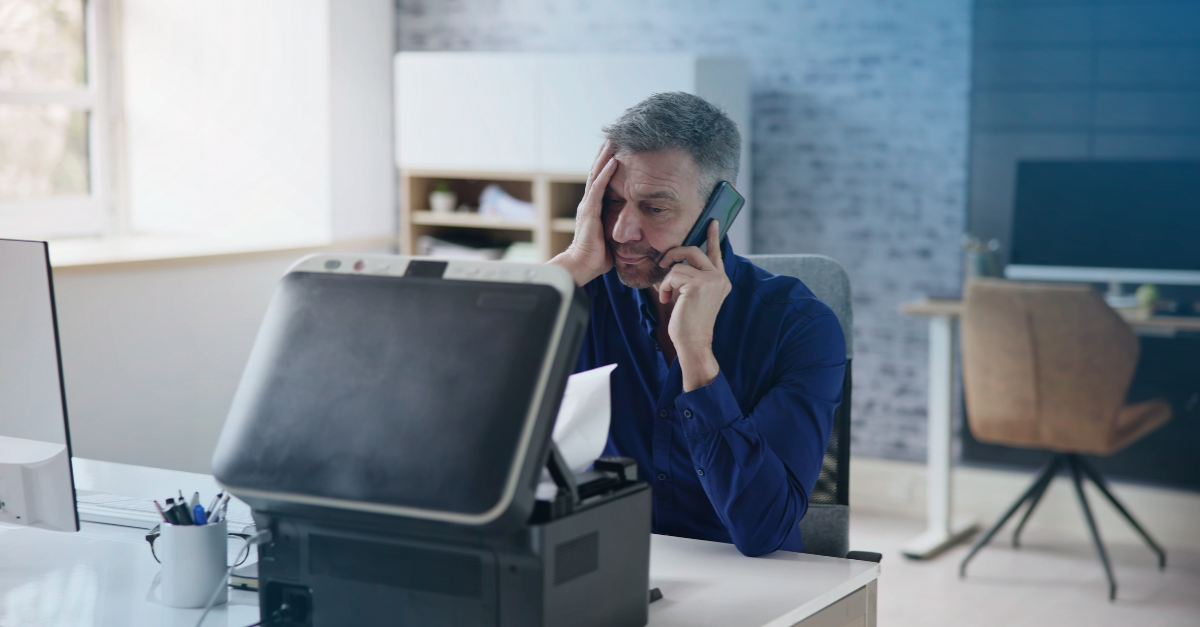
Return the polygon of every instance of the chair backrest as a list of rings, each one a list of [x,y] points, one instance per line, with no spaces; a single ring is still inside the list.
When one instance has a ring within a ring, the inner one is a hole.
[[[795,277],[805,284],[816,296],[830,307],[838,318],[845,337],[847,361],[843,384],[843,401],[835,411],[832,431],[820,474],[809,499],[809,509],[800,524],[802,539],[806,553],[844,557],[848,550],[849,510],[849,469],[853,341],[853,313],[849,278],[843,267],[836,261],[826,256],[811,254],[782,254],[778,255],[747,255],[751,262],[773,274]]]
[[[963,375],[969,425],[973,435],[982,442],[1071,451],[1105,450],[1116,431],[1116,422],[1135,370],[1139,353],[1139,342],[1129,325],[1090,287],[1082,285],[1026,283],[996,279],[976,279],[967,284],[963,320]]]

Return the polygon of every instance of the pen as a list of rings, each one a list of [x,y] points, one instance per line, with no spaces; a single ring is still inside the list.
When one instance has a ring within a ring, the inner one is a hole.
[[[159,503],[156,501],[154,501],[154,505],[157,511],[165,522],[170,522]]]
[[[212,500],[206,510],[206,514],[210,517],[215,513],[215,509],[220,500],[223,495],[223,492],[219,492]]]
[[[199,503],[199,496],[198,492],[195,492],[187,504],[189,511],[192,511]]]
[[[225,520],[226,512],[230,496],[226,495],[219,505],[215,520],[216,521]]]
[[[176,515],[178,519],[178,524],[183,525],[190,525],[194,524],[190,512],[188,512],[186,504],[184,501],[177,501],[175,508]]]
[[[164,516],[170,524],[179,524],[178,518],[175,509],[175,501],[173,498],[169,498],[165,501],[167,506]]]
[[[205,525],[207,521],[203,507],[197,504],[193,509],[193,517],[196,525]]]

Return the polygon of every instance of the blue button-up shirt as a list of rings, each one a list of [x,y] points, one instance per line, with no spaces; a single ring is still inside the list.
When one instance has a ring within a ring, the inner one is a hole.
[[[841,401],[846,355],[844,335],[833,311],[796,278],[773,275],[734,254],[726,241],[722,246],[725,270],[733,287],[714,321],[713,350],[721,371],[711,384],[684,394],[678,360],[668,365],[656,341],[657,311],[651,294],[622,285],[614,269],[583,286],[591,300],[591,318],[576,371],[581,371],[613,363],[619,364],[611,376],[612,421],[605,454],[630,457],[637,461],[639,479],[653,485],[653,532],[735,544],[743,554],[754,556],[778,550],[802,551],[798,523],[805,512],[829,440],[834,411]]]

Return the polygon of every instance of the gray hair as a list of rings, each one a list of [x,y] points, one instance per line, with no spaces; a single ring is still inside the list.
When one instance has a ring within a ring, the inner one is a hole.
[[[614,145],[618,152],[629,153],[655,152],[679,149],[691,155],[698,167],[700,178],[700,195],[704,203],[719,181],[735,183],[740,165],[741,136],[736,125],[722,110],[700,97],[683,92],[656,93],[628,109],[613,123],[603,127],[602,132]]]

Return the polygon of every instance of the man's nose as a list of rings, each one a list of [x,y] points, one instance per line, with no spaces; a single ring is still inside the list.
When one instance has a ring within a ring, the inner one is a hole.
[[[642,239],[642,233],[639,212],[629,202],[618,213],[617,219],[614,225],[612,237],[617,243],[626,243],[632,241],[638,241]]]

